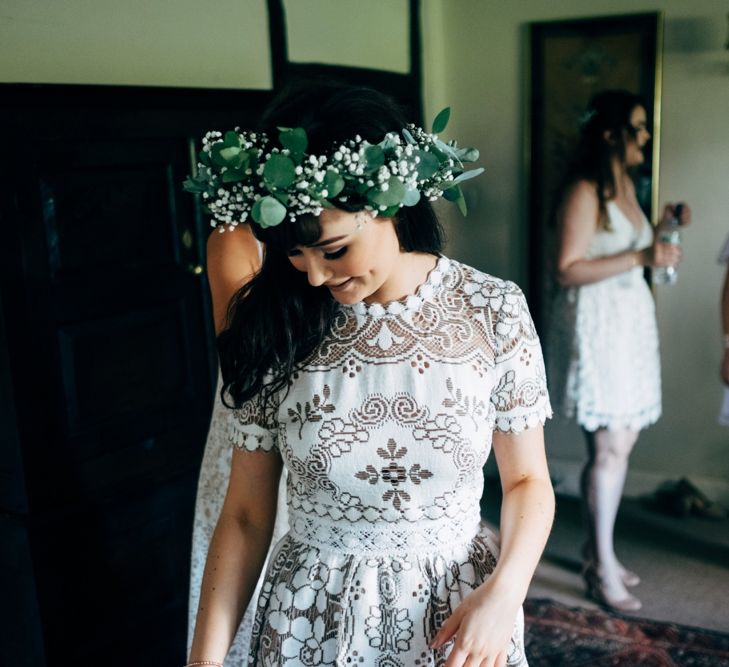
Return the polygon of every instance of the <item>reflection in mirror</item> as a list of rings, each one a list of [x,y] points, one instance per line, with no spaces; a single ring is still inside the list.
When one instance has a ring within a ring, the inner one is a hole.
[[[659,12],[645,14],[531,24],[531,168],[530,173],[531,205],[531,258],[530,303],[538,328],[544,330],[545,318],[553,289],[549,276],[553,276],[556,238],[553,222],[556,197],[576,144],[581,125],[588,120],[585,115],[590,100],[599,90],[622,89],[639,94],[645,100],[648,128],[653,140],[644,147],[645,160],[633,172],[637,196],[644,213],[651,221],[657,194],[657,168],[660,120],[661,47],[662,19]]]
[[[532,183],[533,223],[546,243],[537,243],[540,288],[537,298],[541,329],[550,318],[546,339],[547,376],[555,414],[575,421],[584,434],[588,452],[581,476],[581,491],[587,534],[581,550],[582,572],[588,597],[611,611],[637,612],[643,604],[629,589],[640,582],[640,576],[622,564],[615,552],[613,533],[627,475],[629,457],[641,431],[657,421],[661,413],[660,362],[654,301],[643,274],[645,267],[675,266],[681,253],[675,245],[655,243],[650,220],[652,212],[651,136],[656,133],[657,92],[656,50],[660,15],[573,21],[532,25]],[[553,302],[550,316],[544,314]]]

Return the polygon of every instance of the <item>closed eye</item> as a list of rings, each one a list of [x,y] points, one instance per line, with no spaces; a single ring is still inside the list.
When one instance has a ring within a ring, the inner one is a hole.
[[[324,252],[323,255],[325,259],[330,260],[334,260],[339,258],[345,255],[347,251],[347,246],[343,246],[343,247],[335,251],[331,252]],[[287,256],[290,257],[300,256],[302,254],[300,249],[296,248],[293,248],[287,251]]]
[[[343,246],[343,247],[335,251],[331,252],[324,252],[324,258],[330,260],[338,259],[344,255],[347,251],[347,246]]]

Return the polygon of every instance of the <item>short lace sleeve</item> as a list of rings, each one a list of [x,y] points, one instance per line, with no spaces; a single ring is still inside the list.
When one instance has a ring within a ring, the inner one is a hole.
[[[268,451],[277,451],[277,427],[273,420],[266,418],[255,400],[250,400],[243,403],[241,407],[230,411],[229,420],[229,439],[232,445],[239,449],[249,451],[263,450]]]
[[[503,285],[503,298],[491,300],[491,319],[496,347],[496,381],[490,397],[495,413],[495,430],[517,433],[545,422],[552,414],[547,388],[545,368],[540,343],[524,295],[516,284],[506,281]]]

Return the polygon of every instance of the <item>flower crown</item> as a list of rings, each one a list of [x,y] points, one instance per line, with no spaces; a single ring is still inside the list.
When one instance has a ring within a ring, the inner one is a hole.
[[[459,184],[483,172],[482,168],[465,171],[462,163],[477,161],[480,152],[473,148],[458,148],[455,141],[443,142],[437,136],[447,125],[451,109],[447,108],[438,114],[429,133],[414,125],[408,125],[399,133],[388,133],[379,144],[370,144],[359,136],[338,146],[327,156],[307,155],[308,138],[303,128],[279,128],[279,146],[273,145],[264,133],[242,132],[238,129],[224,133],[210,130],[204,137],[196,175],[187,179],[183,185],[185,191],[202,195],[204,207],[213,217],[210,225],[231,229],[250,218],[264,228],[278,225],[288,217],[292,221],[304,214],[319,215],[324,208],[342,207],[353,210],[369,210],[374,215],[392,216],[403,206],[414,206],[422,196],[432,201],[442,197],[457,204],[462,213],[466,215],[466,204]]]

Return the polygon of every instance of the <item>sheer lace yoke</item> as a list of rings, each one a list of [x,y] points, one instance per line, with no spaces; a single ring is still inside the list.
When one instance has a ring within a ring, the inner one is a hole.
[[[372,317],[395,316],[408,312],[417,312],[425,302],[430,301],[438,292],[443,284],[443,279],[450,266],[450,260],[444,256],[440,256],[424,282],[418,287],[414,294],[386,303],[373,303],[369,304],[363,301],[350,305],[343,305],[343,309],[350,309],[358,316],[368,315]]]

